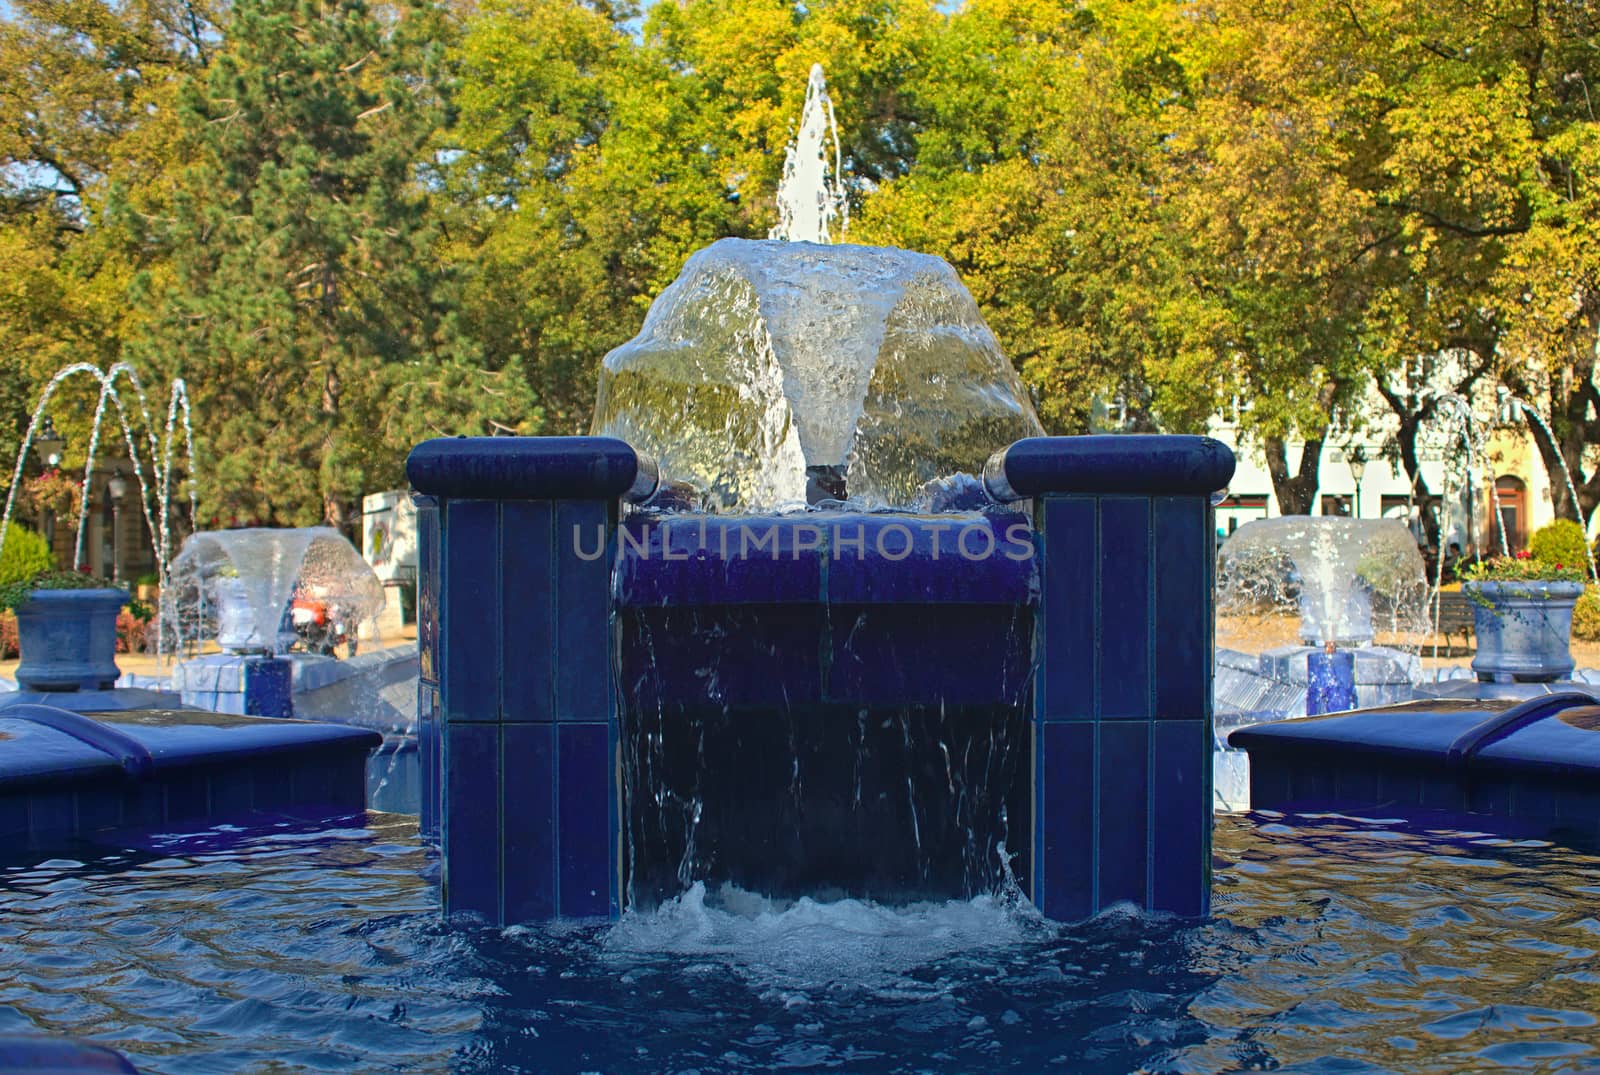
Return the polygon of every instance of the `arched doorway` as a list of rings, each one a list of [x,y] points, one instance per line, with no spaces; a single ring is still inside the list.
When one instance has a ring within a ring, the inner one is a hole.
[[[1514,554],[1525,547],[1527,537],[1526,530],[1527,510],[1526,487],[1522,479],[1508,474],[1497,478],[1495,482],[1495,490],[1505,538],[1509,548],[1504,550],[1500,549],[1501,529],[1490,522],[1489,533],[1485,536],[1484,546],[1496,554]]]

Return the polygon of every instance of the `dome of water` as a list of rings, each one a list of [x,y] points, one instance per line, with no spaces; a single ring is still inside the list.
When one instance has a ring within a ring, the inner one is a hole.
[[[356,626],[376,616],[386,603],[381,582],[356,549],[335,528],[319,527],[286,529],[247,529],[199,532],[190,536],[173,562],[161,601],[162,628],[177,645],[214,638],[223,649],[239,652],[280,652],[291,639],[280,632],[289,603],[298,597],[333,608],[354,637]]]
[[[1428,608],[1429,588],[1421,555],[1409,530],[1397,520],[1309,516],[1285,516],[1252,521],[1239,528],[1224,544],[1219,555],[1217,598],[1220,636],[1226,633],[1228,619],[1248,621],[1270,633],[1270,620],[1299,615],[1298,639],[1311,644],[1364,645],[1383,635],[1386,644],[1415,648],[1429,627]]]
[[[724,239],[690,257],[679,277],[653,303],[638,336],[605,356],[593,432],[618,437],[659,459],[663,475],[695,485],[709,510],[763,510],[805,501],[807,467],[845,468],[851,498],[869,504],[908,505],[927,482],[959,473],[978,473],[989,455],[1018,439],[1043,433],[1018,377],[951,266],[939,258],[891,248]]]

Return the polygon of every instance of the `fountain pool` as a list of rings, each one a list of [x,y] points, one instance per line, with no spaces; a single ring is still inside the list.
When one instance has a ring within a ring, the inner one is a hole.
[[[1045,922],[1023,904],[993,897],[892,909],[856,901],[779,903],[694,891],[651,912],[629,912],[619,922],[504,929],[442,919],[414,821],[373,814],[364,826],[316,834],[287,830],[226,834],[0,868],[0,1034],[40,1031],[86,1038],[123,1050],[147,1074],[291,1069],[305,1072],[709,1071],[838,1070],[865,1073],[1068,1070],[1089,1073],[1297,1070],[1451,1072],[1509,1067],[1550,1072],[1591,1069],[1600,1057],[1600,1025],[1594,1013],[1600,859],[1560,847],[1341,820],[1229,815],[1216,823],[1215,919],[1198,922],[1115,910],[1074,926]]]

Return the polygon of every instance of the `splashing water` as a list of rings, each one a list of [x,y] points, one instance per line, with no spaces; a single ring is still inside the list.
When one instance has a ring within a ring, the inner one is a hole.
[[[689,482],[702,492],[711,511],[770,510],[804,502],[806,466],[847,467],[850,496],[865,504],[909,505],[926,483],[961,472],[978,474],[990,453],[1043,431],[1018,376],[953,269],[941,259],[898,249],[724,239],[690,257],[678,279],[654,301],[637,338],[606,355],[601,372],[593,432],[626,440],[659,460],[664,474]]]
[[[827,91],[822,65],[814,64],[810,73],[798,133],[787,149],[783,176],[778,189],[777,200],[780,222],[768,234],[774,240],[832,243],[832,226],[837,223],[840,236],[848,227],[848,206],[842,184],[842,155],[832,104]]]
[[[385,603],[383,588],[372,569],[343,535],[331,528],[249,529],[199,532],[190,536],[172,565],[169,582],[162,590],[162,634],[171,633],[175,649],[213,637],[223,649],[238,652],[281,652],[292,639],[279,634],[286,610],[297,595],[336,609],[353,636],[356,625],[372,619]]]

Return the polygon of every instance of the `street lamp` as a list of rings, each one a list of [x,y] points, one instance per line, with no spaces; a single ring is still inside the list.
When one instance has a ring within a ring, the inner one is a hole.
[[[44,460],[47,468],[54,469],[60,465],[66,441],[56,430],[50,417],[46,415],[34,440],[34,444]]]
[[[112,542],[113,560],[112,581],[115,586],[120,586],[122,579],[122,551],[120,517],[122,502],[128,490],[127,481],[119,464],[107,480],[106,491],[111,500],[113,512],[112,527]]]
[[[1365,472],[1366,456],[1364,449],[1359,444],[1346,451],[1346,458],[1354,483],[1354,508],[1353,517],[1360,518],[1360,485]]]
[[[56,431],[51,418],[46,415],[33,442],[45,463],[46,469],[51,470],[58,468],[62,460],[65,446],[65,439]],[[54,555],[55,518],[53,508],[45,505],[41,511],[41,531],[47,546]]]

